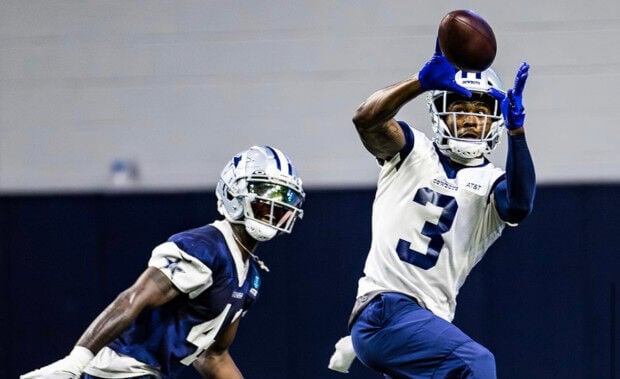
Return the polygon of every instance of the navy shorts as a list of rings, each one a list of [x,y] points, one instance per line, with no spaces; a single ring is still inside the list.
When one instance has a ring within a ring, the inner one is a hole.
[[[495,359],[490,351],[473,340],[454,325],[420,306],[414,299],[398,293],[386,292],[373,299],[361,312],[353,324],[351,331],[352,340],[357,357],[367,366],[391,378],[461,378],[496,379]]]

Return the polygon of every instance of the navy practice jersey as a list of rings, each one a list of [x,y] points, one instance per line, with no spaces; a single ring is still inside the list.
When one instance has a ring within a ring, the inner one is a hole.
[[[415,298],[420,304],[438,316],[450,321],[454,316],[458,291],[472,269],[482,258],[488,248],[500,235],[506,224],[499,216],[494,203],[493,188],[505,172],[489,162],[481,159],[477,167],[461,167],[458,171],[447,165],[447,159],[424,134],[400,123],[407,140],[403,150],[389,161],[383,162],[373,206],[372,227],[372,241],[363,276],[359,281],[358,297],[374,291],[388,291],[399,292]]]
[[[162,271],[183,294],[157,308],[144,310],[127,330],[96,357],[85,371],[91,375],[107,377],[126,377],[121,374],[153,373],[164,378],[174,378],[202,352],[210,346],[222,331],[246,312],[256,299],[260,285],[259,270],[252,260],[243,261],[241,252],[234,241],[230,224],[224,221],[217,221],[212,224],[176,234],[153,250],[149,265]]]

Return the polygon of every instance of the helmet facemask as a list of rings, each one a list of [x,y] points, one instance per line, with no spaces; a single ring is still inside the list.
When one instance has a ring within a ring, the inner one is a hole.
[[[489,154],[499,143],[504,127],[504,123],[499,102],[487,93],[491,87],[501,90],[501,83],[493,71],[489,69],[481,73],[470,73],[458,71],[455,76],[456,82],[472,92],[472,98],[466,98],[452,92],[444,91],[432,91],[429,96],[429,102],[433,131],[435,135],[434,141],[442,152],[457,160],[466,162]],[[482,131],[479,137],[475,138],[465,137],[458,137],[457,117],[473,116],[483,124]],[[449,111],[450,104],[459,100],[473,102],[482,102],[491,111],[487,114],[475,113],[460,111]]]
[[[246,229],[251,236],[259,241],[273,238],[278,232],[291,233],[292,229],[297,218],[303,217],[303,211],[300,209],[303,202],[303,195],[295,190],[273,179],[257,177],[248,178],[248,194],[245,198],[244,214]]]

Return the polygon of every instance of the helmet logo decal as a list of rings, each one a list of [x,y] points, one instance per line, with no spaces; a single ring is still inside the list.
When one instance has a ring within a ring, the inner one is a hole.
[[[463,84],[471,84],[480,85],[480,80],[475,80],[467,79],[462,81]]]

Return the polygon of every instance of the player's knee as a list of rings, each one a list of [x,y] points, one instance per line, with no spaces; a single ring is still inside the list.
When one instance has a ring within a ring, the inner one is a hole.
[[[478,348],[476,352],[476,360],[478,361],[487,363],[492,365],[495,366],[495,359],[493,353],[483,346],[478,344]]]
[[[493,353],[483,346],[477,343],[472,343],[469,349],[470,363],[470,367],[476,378],[496,378],[496,372],[495,359]]]

